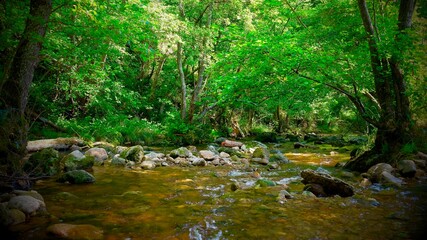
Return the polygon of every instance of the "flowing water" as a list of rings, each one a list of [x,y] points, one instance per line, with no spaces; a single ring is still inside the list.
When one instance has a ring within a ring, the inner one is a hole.
[[[338,162],[349,158],[347,152],[337,154],[298,152],[285,154],[293,163],[281,165],[281,169],[269,170],[261,167],[257,170],[261,178],[277,182],[278,186],[262,187],[256,185],[257,180],[251,170],[228,167],[160,167],[153,170],[138,171],[106,166],[94,167],[93,174],[97,180],[94,184],[84,185],[59,184],[52,180],[39,181],[35,189],[44,196],[50,217],[33,217],[29,223],[16,226],[11,230],[19,232],[17,237],[21,239],[50,239],[45,233],[46,227],[53,223],[91,224],[103,229],[105,239],[410,239],[423,238],[426,209],[426,185],[413,182],[398,190],[377,185],[364,189],[357,187],[356,195],[349,198],[334,197],[330,198],[315,198],[301,194],[303,188],[299,174],[302,169],[310,168],[335,174],[333,166]],[[286,200],[278,199],[279,192],[285,188],[284,183],[294,198]],[[348,180],[355,186],[360,178],[356,177]],[[232,191],[232,184],[241,186],[239,190]]]

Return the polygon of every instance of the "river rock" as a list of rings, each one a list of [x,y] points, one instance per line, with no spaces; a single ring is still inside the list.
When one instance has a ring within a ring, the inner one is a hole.
[[[427,160],[427,154],[426,154],[422,152],[418,152],[417,155],[418,157],[424,160]]]
[[[383,172],[387,172],[391,174],[394,170],[394,169],[390,164],[384,163],[379,163],[369,168],[368,173],[367,171],[370,180],[374,183],[379,182],[380,178],[381,180],[382,174]]]
[[[189,159],[191,160],[190,161],[193,166],[206,166],[207,164],[205,160],[206,159],[194,157]]]
[[[396,187],[401,187],[403,183],[403,179],[402,181],[401,179],[396,177],[390,173],[386,171],[383,171],[381,174],[380,182],[386,184],[392,185]]]
[[[281,190],[278,195],[277,200],[279,203],[283,203],[287,201],[287,199],[291,199],[292,197],[292,195],[286,190]]]
[[[90,148],[90,149],[86,151],[85,155],[88,156],[93,156],[96,164],[99,165],[103,165],[105,160],[109,157],[108,156],[107,152],[104,148],[94,147],[95,148]]]
[[[91,169],[94,164],[95,158],[92,156],[86,156],[78,150],[76,150],[65,156],[63,161],[64,163],[64,171],[80,170],[81,169],[85,170],[87,169]]]
[[[316,197],[328,197],[328,194],[326,194],[324,189],[322,185],[313,183],[312,184],[308,184],[304,186],[304,191],[309,191],[313,193]]]
[[[78,184],[91,183],[95,182],[95,180],[94,176],[84,170],[75,170],[67,172],[57,180],[60,182],[67,182],[67,181],[72,184]]]
[[[141,167],[142,169],[151,170],[155,168],[156,167],[156,163],[154,161],[146,160],[141,163]]]
[[[142,146],[138,145],[134,146],[133,146],[128,149],[124,151],[120,154],[121,157],[133,162],[137,163],[141,163],[143,161],[144,157],[144,150]]]
[[[367,178],[363,178],[360,183],[359,186],[364,187],[364,188],[368,187],[372,185],[372,182]]]
[[[413,161],[415,164],[417,168],[425,169],[426,167],[426,160],[421,160],[417,159],[419,160],[413,160]]]
[[[180,148],[173,150],[170,152],[170,156],[173,158],[181,157],[182,158],[188,158],[193,156],[193,153],[192,155],[191,151],[184,147],[180,147]]]
[[[224,140],[221,144],[221,146],[226,147],[232,148],[235,147],[239,147],[239,148],[244,145],[243,144],[242,142],[228,140]]]
[[[162,153],[151,152],[147,154],[145,154],[144,159],[144,161],[148,161],[146,160],[153,161],[160,161],[166,156]]]
[[[111,165],[118,166],[124,166],[126,165],[126,161],[123,157],[122,159],[119,154],[117,154],[112,158],[111,163]]]
[[[16,196],[10,199],[8,203],[8,208],[13,209],[17,209],[28,215],[34,214],[35,212],[44,208],[45,208],[45,206],[44,202],[29,196],[21,195],[23,196]]]
[[[206,160],[213,160],[215,158],[216,154],[214,152],[207,150],[201,150],[199,153],[202,158]]]
[[[48,227],[47,230],[48,234],[49,234],[62,239],[92,239],[94,240],[99,239],[103,239],[103,231],[100,229],[92,225],[85,224],[79,225],[61,223],[59,224],[55,224]]]
[[[41,194],[40,195],[37,191],[33,190],[29,191],[19,190],[14,190],[13,193],[14,194],[18,196],[30,196],[43,202],[44,202],[44,199]]]
[[[230,154],[229,154],[225,152],[220,152],[219,155],[221,158],[230,158]]]
[[[303,178],[302,182],[305,184],[318,184],[322,186],[326,195],[329,196],[338,195],[342,197],[348,197],[354,195],[354,191],[352,186],[345,182],[339,179],[332,177],[328,174],[315,171],[311,170],[312,169],[308,169],[301,172],[301,177]]]
[[[397,167],[397,168],[403,177],[414,177],[417,169],[415,164],[414,161],[410,160],[402,160],[398,162]]]
[[[21,211],[17,209],[10,209],[7,207],[7,203],[0,203],[0,229],[2,225],[3,226],[6,226],[18,224],[22,223],[26,221],[26,215]]]
[[[256,147],[252,155],[252,161],[261,164],[266,165],[270,162],[269,161],[270,156],[268,151],[266,148]]]

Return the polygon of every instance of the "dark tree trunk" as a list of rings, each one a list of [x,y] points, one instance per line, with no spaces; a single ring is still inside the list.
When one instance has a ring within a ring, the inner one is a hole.
[[[1,107],[0,118],[1,124],[0,133],[1,137],[0,144],[0,163],[8,166],[9,173],[18,173],[16,171],[20,171],[21,161],[26,152],[28,125],[25,112],[28,101],[29,89],[31,85],[35,68],[39,60],[39,55],[42,45],[42,40],[46,32],[48,19],[52,10],[52,0],[31,0],[30,7],[30,14],[26,22],[26,26],[21,40],[18,45],[14,56],[9,75],[1,89]]]
[[[409,100],[406,94],[406,82],[405,77],[399,65],[404,61],[403,57],[405,51],[401,36],[405,34],[404,30],[411,27],[412,21],[412,17],[415,6],[415,0],[401,1],[399,9],[398,35],[395,37],[396,47],[401,52],[398,54],[394,54],[391,58],[381,57],[375,37],[375,32],[369,14],[365,0],[358,0],[358,4],[362,19],[368,38],[372,70],[374,77],[376,94],[378,102],[380,106],[380,120],[376,127],[378,128],[374,147],[369,151],[354,159],[348,162],[345,167],[349,169],[362,172],[367,170],[371,166],[377,163],[382,162],[395,163],[400,155],[399,153],[403,146],[411,141],[411,126],[410,107]]]

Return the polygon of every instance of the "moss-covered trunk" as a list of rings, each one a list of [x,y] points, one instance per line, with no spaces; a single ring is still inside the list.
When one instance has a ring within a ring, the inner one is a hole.
[[[0,133],[0,163],[8,168],[4,170],[9,174],[13,174],[20,173],[22,164],[21,161],[26,152],[27,137],[28,131],[28,123],[26,119],[25,113],[28,101],[29,90],[32,82],[35,68],[39,60],[39,54],[42,44],[42,40],[46,32],[48,19],[52,10],[52,0],[32,0],[30,4],[30,14],[26,22],[26,26],[21,39],[17,47],[15,55],[9,72],[9,76],[5,80],[1,90],[0,120],[1,124]]]

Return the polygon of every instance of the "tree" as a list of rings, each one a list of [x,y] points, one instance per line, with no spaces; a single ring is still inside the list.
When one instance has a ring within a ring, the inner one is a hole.
[[[405,53],[410,42],[407,35],[406,30],[410,28],[412,24],[412,18],[415,7],[415,0],[406,0],[400,2],[398,18],[397,31],[395,38],[395,45],[396,49],[391,56],[384,55],[379,48],[379,40],[378,31],[373,22],[365,0],[358,0],[358,5],[364,28],[367,34],[372,72],[374,80],[376,98],[380,107],[380,118],[377,120],[370,118],[363,112],[363,107],[358,100],[355,103],[365,120],[377,127],[377,133],[374,147],[370,150],[352,161],[348,162],[345,167],[353,170],[364,171],[371,166],[379,162],[391,162],[395,160],[397,155],[404,145],[410,143],[411,139],[411,120],[409,100],[406,90],[406,78],[401,66],[405,60]]]
[[[43,38],[46,32],[48,20],[52,10],[52,0],[31,0],[30,5],[30,13],[21,39],[17,47],[9,73],[0,91],[1,93],[1,123],[0,134],[2,138],[0,141],[0,163],[10,166],[9,171],[19,171],[19,163],[26,151],[28,128],[28,123],[25,114],[28,101],[30,87],[33,79],[34,71],[39,61],[39,53],[41,49]]]

